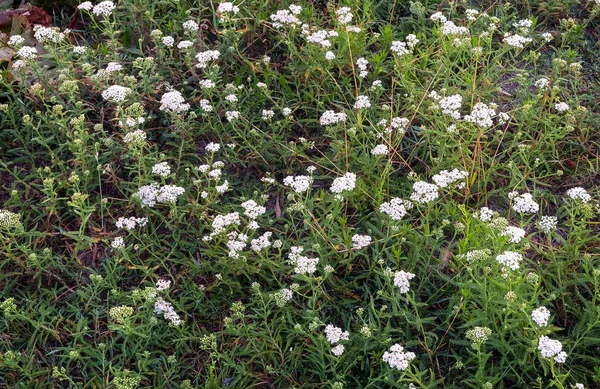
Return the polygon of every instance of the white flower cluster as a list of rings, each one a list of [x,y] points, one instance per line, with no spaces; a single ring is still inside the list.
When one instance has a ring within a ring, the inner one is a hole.
[[[387,155],[389,151],[387,145],[383,144],[380,144],[371,150],[371,154],[374,155]]]
[[[354,105],[354,109],[367,109],[371,107],[371,104],[368,97],[364,95],[359,95]]]
[[[503,253],[498,255],[496,259],[500,264],[513,270],[517,270],[520,264],[523,260],[523,256],[521,254],[511,251],[504,251]]]
[[[296,27],[301,25],[301,21],[295,15],[299,15],[302,9],[300,6],[294,5],[290,5],[287,10],[279,10],[274,14],[270,15],[270,20],[272,21],[275,28],[281,28],[285,26]]]
[[[113,85],[108,88],[102,92],[102,96],[104,100],[116,102],[123,102],[126,98],[132,91],[130,88],[117,85]]]
[[[474,216],[478,219],[483,222],[488,222],[492,220],[494,216],[494,211],[487,207],[482,207],[476,212]]]
[[[25,39],[22,36],[18,35],[12,35],[7,42],[8,46],[15,47],[20,45],[24,43]]]
[[[177,48],[181,50],[186,50],[193,46],[193,42],[188,40],[183,40],[178,43]]]
[[[226,230],[229,226],[233,225],[238,226],[240,222],[239,212],[233,212],[228,214],[215,216],[212,223],[213,232],[209,236],[207,240],[211,239],[218,234]]]
[[[453,22],[451,21],[447,21],[442,24],[442,28],[441,31],[443,35],[465,35],[469,33],[469,31],[467,27],[462,26],[458,26]]]
[[[334,344],[342,340],[348,340],[349,338],[349,332],[347,331],[343,331],[342,329],[331,324],[327,325],[324,331],[327,339],[331,344]]]
[[[121,64],[117,62],[109,62],[105,71],[109,73],[118,72],[122,70],[123,68]]]
[[[193,32],[199,31],[199,27],[198,23],[192,20],[189,20],[183,23],[183,27],[186,31]]]
[[[493,124],[492,118],[497,115],[495,109],[483,103],[479,102],[474,105],[471,114],[465,115],[463,119],[467,121],[471,122],[482,128],[490,128]]]
[[[164,45],[168,47],[172,47],[174,44],[175,40],[174,38],[170,36],[166,36],[161,39],[161,41]]]
[[[548,321],[551,315],[551,313],[546,307],[542,306],[534,310],[531,315],[533,321],[541,327],[547,326],[548,325]]]
[[[538,229],[546,234],[547,234],[556,229],[558,224],[558,220],[556,216],[547,216],[545,215],[540,217],[540,219],[537,223]]]
[[[390,126],[386,128],[385,133],[390,134],[395,130],[400,134],[404,134],[409,125],[410,121],[408,118],[400,117],[393,117],[390,122]]]
[[[468,262],[477,262],[482,261],[487,259],[491,256],[491,252],[492,253],[490,249],[482,249],[478,250],[473,250],[466,253],[465,258]]]
[[[565,363],[567,356],[566,352],[562,351],[562,344],[560,341],[551,339],[546,336],[541,336],[538,343],[538,349],[543,357],[548,358],[554,358],[557,363]]]
[[[270,247],[271,246],[271,242],[269,240],[272,235],[272,232],[264,232],[263,235],[262,235],[257,238],[251,240],[251,249],[255,252],[259,252],[266,248]]]
[[[262,110],[262,119],[265,120],[269,120],[273,118],[275,114],[276,113],[272,110]]]
[[[353,18],[353,14],[351,13],[351,9],[348,7],[343,7],[336,11],[337,20],[339,24],[345,25],[350,24]]]
[[[492,334],[492,330],[490,328],[486,327],[477,326],[467,331],[466,336],[466,338],[474,343],[479,343],[479,344],[487,341],[491,335]]]
[[[554,107],[556,110],[557,111],[563,113],[563,112],[567,112],[570,108],[568,104],[564,102],[559,102],[555,104]]]
[[[245,248],[247,244],[248,236],[245,234],[240,233],[236,231],[233,231],[227,234],[228,241],[226,245],[229,249],[228,256],[235,259],[239,258],[239,251],[241,251]]]
[[[410,54],[411,50],[417,45],[419,41],[414,34],[409,34],[406,38],[406,42],[402,41],[393,41],[390,49],[395,55],[401,56]]]
[[[413,207],[412,202],[399,198],[393,198],[388,202],[382,203],[379,209],[382,212],[388,215],[392,220],[397,221],[402,219]]]
[[[432,94],[429,95],[437,100],[440,107],[443,113],[449,115],[455,119],[460,119],[460,113],[459,111],[461,107],[462,103],[462,96],[458,94],[453,95],[442,98],[436,93]]]
[[[457,181],[462,180],[466,178],[468,174],[466,171],[460,170],[455,168],[451,171],[445,170],[440,171],[440,172],[432,177],[432,179],[439,188],[445,188]]]
[[[153,207],[158,203],[175,203],[178,197],[184,193],[185,193],[185,189],[181,187],[172,185],[167,185],[161,186],[155,182],[151,184],[140,187],[134,195],[137,198],[141,201],[141,207]]]
[[[424,204],[431,202],[435,200],[439,197],[438,186],[434,184],[430,184],[424,181],[418,181],[413,184],[413,191],[411,194],[410,199],[415,202],[419,203]]]
[[[205,151],[208,152],[214,153],[219,151],[221,146],[217,143],[211,142],[205,146]]]
[[[310,176],[305,176],[301,175],[299,176],[288,176],[283,179],[283,184],[292,188],[296,193],[300,194],[305,192],[310,189],[311,186],[314,179]]]
[[[185,100],[181,93],[177,91],[171,91],[164,94],[161,98],[161,106],[158,108],[162,111],[168,111],[178,113],[189,111],[190,105],[186,103],[185,104]]]
[[[116,7],[112,1],[102,1],[93,7],[92,12],[95,16],[109,16]]]
[[[176,326],[181,325],[182,321],[179,316],[175,311],[173,307],[170,303],[166,301],[159,297],[155,302],[154,307],[154,313],[158,315],[163,315],[164,318],[169,321],[171,325]]]
[[[331,30],[319,30],[310,34],[306,38],[307,42],[312,43],[320,44],[324,48],[328,48],[332,46],[330,38],[338,37],[338,32]]]
[[[525,193],[520,195],[513,197],[512,201],[513,201],[512,207],[517,213],[522,214],[536,214],[539,210],[539,204],[533,200],[533,196],[529,193]]]
[[[197,53],[195,57],[198,62],[199,63],[195,66],[198,68],[204,69],[208,67],[208,63],[211,61],[216,60],[220,57],[220,52],[216,50],[208,50],[206,51]]]
[[[408,292],[410,288],[410,284],[409,281],[415,277],[415,274],[408,272],[402,271],[402,270],[395,273],[394,274],[394,285],[400,288],[400,294],[404,294]]]
[[[541,78],[534,83],[534,84],[537,88],[541,89],[545,89],[549,86],[550,82],[547,78]]]
[[[509,237],[509,242],[514,243],[519,243],[525,236],[525,230],[521,228],[512,226],[508,226],[501,232],[501,236]]]
[[[358,68],[360,71],[358,75],[359,78],[364,78],[368,74],[367,67],[369,63],[366,59],[361,57],[357,59],[356,64]]]
[[[289,301],[293,298],[293,291],[288,288],[284,288],[279,291],[273,294],[273,297],[275,301],[277,306],[282,307]]]
[[[156,284],[155,287],[157,291],[163,291],[168,290],[171,286],[171,281],[166,279],[159,279]]]
[[[92,10],[93,6],[93,2],[92,4],[90,1],[86,1],[78,5],[77,9],[79,9],[83,10],[88,11]]]
[[[65,34],[61,32],[59,28],[55,27],[45,27],[41,25],[35,25],[33,29],[35,38],[38,42],[43,43],[58,43],[64,41]]]
[[[524,48],[525,45],[533,41],[532,40],[532,39],[518,34],[514,34],[506,33],[503,39],[503,42],[510,46],[517,48]]]
[[[567,189],[566,195],[570,198],[576,200],[578,200],[584,203],[587,203],[591,201],[591,196],[584,188],[580,187],[575,187],[568,190]]]
[[[340,194],[345,191],[350,192],[355,188],[356,184],[356,174],[348,172],[346,174],[340,177],[335,178],[330,188],[330,191],[335,194]]]
[[[466,9],[465,12],[466,16],[467,14],[467,19],[470,21],[474,21],[476,20],[478,15],[479,15],[479,11],[474,9]]]
[[[320,124],[325,126],[328,125],[333,125],[341,122],[345,122],[347,119],[347,115],[344,113],[337,113],[332,110],[328,110],[323,113],[320,118]]]
[[[111,243],[111,247],[117,249],[119,249],[124,248],[125,244],[124,243],[124,238],[122,237],[116,237]]]
[[[319,261],[319,258],[310,258],[306,256],[301,255],[303,248],[296,246],[292,246],[288,255],[288,263],[293,266],[295,266],[294,271],[296,274],[300,274],[309,275],[316,271],[316,267]]]
[[[144,143],[147,137],[146,133],[143,131],[138,129],[138,130],[133,131],[126,134],[124,138],[124,142],[130,144],[136,145],[140,145]]]
[[[152,174],[154,174],[163,177],[167,177],[170,173],[171,175],[171,168],[168,164],[167,162],[156,163],[152,168]]]
[[[230,122],[239,118],[240,114],[238,111],[227,111],[225,113],[226,119],[229,123]]]
[[[266,212],[266,208],[263,206],[257,204],[255,200],[249,200],[242,203],[241,204],[245,211],[244,210],[244,215],[248,216],[249,218],[253,220],[257,218],[258,216],[262,215]]]
[[[404,348],[399,344],[395,344],[390,347],[389,352],[385,352],[382,357],[383,361],[388,363],[391,368],[395,368],[402,371],[408,368],[409,362],[417,356],[412,352],[404,352]]]
[[[35,59],[37,56],[38,50],[34,47],[28,46],[24,46],[18,50],[16,55],[26,60],[31,59]]]
[[[356,234],[352,236],[353,249],[359,250],[370,245],[372,241],[372,238],[368,235],[364,235]]]
[[[132,217],[127,218],[123,217],[120,217],[115,224],[117,228],[122,228],[128,231],[134,230],[133,229],[137,226],[142,227],[146,225],[148,221],[147,217],[140,218]]]
[[[222,4],[221,2],[217,8],[216,12],[220,14],[226,14],[228,13],[237,14],[240,10],[238,6],[234,6],[232,2],[223,2]]]

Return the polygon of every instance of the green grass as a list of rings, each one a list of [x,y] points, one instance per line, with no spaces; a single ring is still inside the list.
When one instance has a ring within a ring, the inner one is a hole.
[[[65,5],[54,12],[57,23],[74,27],[60,42],[34,41],[32,32],[20,32],[25,42],[0,43],[15,55],[0,71],[0,210],[0,388],[495,388],[594,388],[600,384],[600,339],[599,140],[600,120],[597,39],[599,5],[594,2],[413,2],[397,1],[299,2],[298,25],[277,28],[271,16],[291,3],[245,1],[236,13],[223,14],[210,2],[123,0],[105,17],[80,9],[72,20]],[[567,354],[564,363],[537,347],[546,335]],[[387,356],[394,344],[402,345],[408,364],[395,367]],[[349,6],[355,32],[339,21],[335,11]],[[430,20],[437,11],[459,28],[445,36],[443,21]],[[504,38],[518,32],[526,41],[523,48],[511,47]],[[542,306],[550,312],[546,326],[531,313]],[[125,88],[122,101],[104,92],[116,84]],[[21,46],[36,46],[37,58],[27,60]],[[338,123],[323,123],[327,110],[340,115]],[[533,24],[518,31],[514,24],[529,16]],[[196,54],[216,50],[204,66]],[[181,93],[182,101],[164,101],[172,90]],[[290,176],[306,183],[304,190],[294,190]],[[369,236],[363,248],[355,246],[356,234]],[[194,20],[200,29],[186,32],[184,22]],[[133,218],[131,229],[120,226],[119,218]],[[367,107],[354,107],[359,96],[366,96]],[[479,11],[472,21],[464,11],[470,7]],[[121,64],[121,70],[105,72],[111,62]],[[317,29],[331,42],[318,43]],[[172,48],[163,42],[166,35],[175,38]],[[449,96],[455,96],[455,108],[445,106]],[[468,336],[477,326],[484,337]],[[575,199],[566,191],[582,187]],[[72,46],[86,46],[84,53],[75,53]],[[343,334],[332,340],[331,326]],[[406,45],[413,33],[419,43]],[[507,256],[519,263],[500,263]],[[185,39],[189,49],[176,47]]]

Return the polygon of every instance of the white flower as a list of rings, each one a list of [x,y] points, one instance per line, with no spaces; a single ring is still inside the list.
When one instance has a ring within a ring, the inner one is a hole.
[[[546,358],[551,358],[559,355],[562,351],[562,346],[561,342],[557,340],[553,340],[546,336],[540,336],[538,344],[538,350],[540,350],[542,356]],[[564,354],[565,359],[567,354]]]
[[[545,307],[543,306],[534,310],[531,315],[533,321],[541,327],[547,326],[548,325],[548,321],[551,315],[550,311]]]
[[[518,253],[510,251],[504,251],[503,253],[498,255],[496,258],[497,261],[504,266],[509,268],[512,270],[517,270],[520,264],[523,260],[523,256]]]
[[[28,46],[24,46],[18,50],[17,53],[18,56],[24,59],[33,59],[37,57],[37,53],[38,53],[37,49],[34,47]]]
[[[433,201],[437,199],[439,195],[438,189],[439,189],[437,185],[428,183],[423,181],[418,181],[413,184],[413,191],[410,197],[411,200],[418,203],[425,204]]]
[[[451,184],[455,182],[466,178],[468,174],[466,171],[460,170],[455,168],[451,171],[445,170],[440,171],[440,172],[432,177],[432,179],[438,187],[443,188],[447,187]]]
[[[216,85],[213,81],[208,79],[204,79],[199,82],[200,87],[203,89],[211,89],[215,87]]]
[[[339,356],[343,354],[344,350],[345,350],[344,345],[340,344],[331,349],[332,353],[336,356]]]
[[[533,200],[533,196],[529,193],[525,193],[518,196],[516,196],[512,199],[513,201],[512,207],[517,213],[522,214],[533,214],[539,212],[539,204]]]
[[[292,114],[292,110],[290,108],[286,107],[282,109],[282,114],[283,116],[288,117]]]
[[[208,152],[210,152],[214,153],[219,151],[220,149],[220,144],[212,142],[210,142],[205,146],[205,150]]]
[[[371,237],[367,235],[362,235],[356,234],[352,236],[353,249],[359,250],[371,244],[372,239]]]
[[[119,249],[124,248],[124,238],[122,237],[117,237],[112,241],[111,246],[112,248]]]
[[[401,271],[394,273],[394,285],[400,288],[400,294],[404,294],[408,292],[410,288],[410,285],[409,280],[413,279],[415,276],[415,274],[408,272]]]
[[[388,153],[388,147],[384,144],[380,144],[375,147],[375,148],[371,150],[371,154],[374,155],[387,155]]]
[[[399,370],[405,370],[408,366],[409,362],[417,356],[412,352],[404,352],[404,348],[398,344],[393,344],[390,348],[389,352],[385,352],[382,357],[383,361],[388,363],[391,368],[395,368]]]
[[[448,20],[447,19],[441,12],[437,12],[433,14],[432,14],[430,18],[430,20],[434,21],[438,21],[442,23],[444,23]]]
[[[139,144],[143,144],[147,137],[146,133],[143,131],[138,129],[138,130],[133,131],[126,134],[124,138],[124,142],[126,143]]]
[[[155,287],[156,287],[156,290],[161,291],[163,291],[169,289],[171,286],[171,280],[161,279],[159,280],[158,280]]]
[[[183,28],[188,31],[193,32],[198,31],[199,29],[199,24],[192,20],[189,20],[183,23]]]
[[[199,63],[195,66],[202,69],[203,69],[207,67],[209,62],[213,60],[217,60],[220,56],[220,52],[216,50],[209,50],[202,52],[198,53],[195,57],[198,62]]]
[[[232,122],[234,120],[239,118],[240,114],[238,111],[226,111],[225,114],[226,118],[228,122]]]
[[[155,302],[154,309],[154,313],[158,315],[163,315],[164,318],[169,321],[171,325],[176,326],[181,325],[182,321],[179,316],[175,311],[173,307],[170,303],[166,301],[159,297]]]
[[[93,6],[93,5],[90,1],[86,1],[82,3],[76,8],[83,10],[88,11],[92,10]]]
[[[474,9],[466,9],[465,12],[466,15],[468,20],[473,21],[477,19],[477,16],[479,13],[480,12]]]
[[[300,194],[305,192],[311,187],[313,179],[309,176],[299,175],[301,176],[288,176],[283,179],[283,184],[292,188],[296,193]]]
[[[554,107],[557,111],[562,113],[568,111],[570,108],[568,104],[564,102],[559,102],[555,104]]]
[[[13,47],[21,45],[25,40],[22,36],[18,35],[14,35],[12,36],[11,36],[7,43],[8,45]]]
[[[460,119],[460,113],[459,111],[461,107],[462,103],[462,95],[457,94],[450,96],[446,97],[439,100],[439,105],[442,110],[442,113],[449,115],[455,119]]]
[[[546,78],[541,78],[534,83],[534,84],[537,88],[542,89],[546,89],[550,83],[550,81]]]
[[[442,29],[441,31],[443,35],[459,35],[468,34],[469,31],[467,27],[461,26],[457,26],[451,21],[447,21],[442,25]]]
[[[117,228],[122,228],[128,231],[129,231],[133,230],[136,226],[140,226],[142,227],[146,225],[148,220],[147,217],[142,218],[138,218],[132,217],[128,218],[120,217],[115,224]]]
[[[74,46],[73,49],[73,53],[78,54],[82,54],[86,52],[87,51],[87,47],[85,46]]]
[[[265,120],[269,120],[273,118],[275,114],[273,110],[262,110],[262,119]]]
[[[115,8],[114,2],[110,1],[102,1],[93,7],[92,13],[96,16],[109,16]]]
[[[159,109],[162,111],[168,111],[178,113],[184,112],[190,109],[190,105],[185,103],[185,100],[181,93],[177,91],[172,91],[164,94],[161,98],[161,105]]]
[[[336,113],[332,110],[328,110],[323,113],[320,119],[320,124],[325,126],[326,125],[331,125],[346,121],[347,117],[348,116],[344,113]]]
[[[349,332],[347,331],[343,331],[342,329],[331,324],[328,324],[324,330],[327,340],[332,344],[336,343],[342,340],[348,340],[349,338]]]
[[[125,99],[132,91],[130,88],[117,85],[113,85],[107,89],[102,92],[102,96],[104,100],[107,100],[115,102],[121,102],[125,100]]]
[[[354,109],[366,109],[371,107],[371,104],[367,96],[361,95],[359,95],[354,105]]]
[[[335,59],[336,58],[335,54],[331,51],[327,51],[325,54],[325,58],[330,61]]]
[[[165,36],[167,37],[163,37],[162,40],[161,40],[164,45],[168,47],[172,47],[173,46],[175,41],[173,37],[169,36]]]
[[[556,216],[541,216],[539,221],[537,223],[538,228],[543,232],[547,234],[557,228],[558,220]]]
[[[220,14],[230,13],[235,14],[239,12],[239,7],[234,5],[230,2],[224,2],[218,5],[216,12]]]
[[[184,40],[180,42],[179,42],[177,46],[177,48],[181,50],[185,50],[193,46],[193,42],[188,40]]]
[[[399,198],[393,198],[388,202],[383,203],[380,207],[380,211],[388,215],[391,219],[396,221],[400,220],[407,214],[410,209],[412,209],[413,205],[410,201]]]
[[[470,115],[465,115],[464,120],[474,123],[478,126],[484,128],[490,128],[493,124],[492,119],[496,114],[495,109],[491,108],[487,105],[483,103],[476,103],[474,106]]]
[[[591,199],[591,196],[584,188],[580,187],[576,187],[569,189],[566,193],[566,195],[572,199],[577,200],[578,200],[584,203],[588,203]]]
[[[553,37],[551,33],[547,32],[541,34],[542,39],[548,43],[552,41]]]
[[[271,232],[265,232],[263,235],[251,241],[251,249],[256,252],[260,252],[262,250],[271,246],[271,244],[269,240],[272,234]],[[290,296],[287,300],[291,299],[291,294]]]
[[[345,191],[351,191],[355,188],[356,184],[356,174],[349,172],[343,176],[336,178],[333,182],[330,191],[335,194],[339,194]]]
[[[512,243],[518,243],[524,238],[525,234],[525,230],[518,227],[511,226],[507,226],[505,230],[501,233],[501,236],[504,236],[509,237],[509,241]]]
[[[292,246],[288,255],[288,263],[293,266],[295,266],[294,271],[296,274],[300,274],[309,275],[316,271],[316,267],[319,261],[319,258],[311,258],[301,255],[303,251],[303,247]]]
[[[300,21],[295,15],[299,14],[301,10],[301,6],[290,5],[289,10],[279,10],[274,14],[270,15],[270,20],[272,21],[275,28],[281,28],[285,26],[289,26],[293,27],[298,26],[302,23]]]
[[[337,20],[339,24],[345,25],[349,24],[352,20],[353,16],[349,7],[343,7],[336,11]]]
[[[158,175],[163,177],[167,177],[171,172],[171,169],[167,162],[162,162],[154,165],[152,169],[152,174]]]
[[[250,218],[251,219],[255,219],[266,212],[266,208],[257,204],[255,200],[249,200],[244,202],[241,205],[245,210],[244,214]]]
[[[525,45],[531,42],[533,40],[530,38],[524,37],[518,34],[513,34],[507,33],[504,38],[503,42],[510,46],[517,48],[524,48],[524,44]]]

